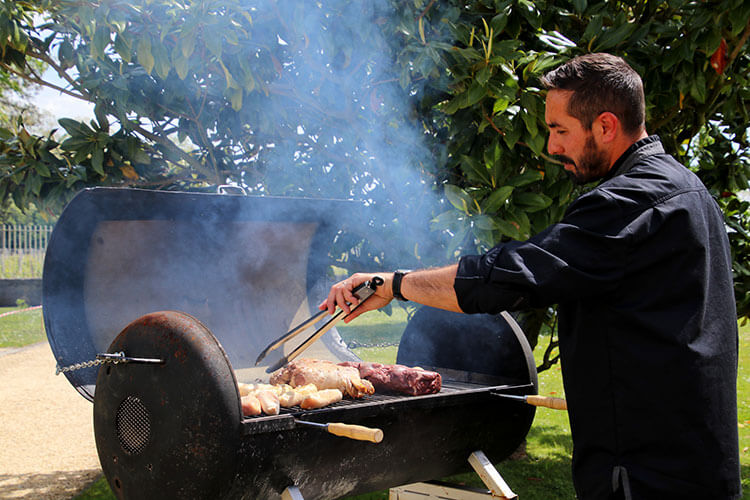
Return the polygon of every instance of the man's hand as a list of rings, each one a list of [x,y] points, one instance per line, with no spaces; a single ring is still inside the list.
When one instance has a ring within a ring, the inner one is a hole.
[[[320,310],[328,310],[329,314],[333,314],[337,306],[341,308],[347,315],[344,320],[345,324],[349,322],[365,312],[381,308],[390,303],[393,298],[392,291],[392,273],[379,273],[375,274],[361,273],[356,273],[348,278],[333,285],[330,290],[327,299],[318,306]],[[376,288],[374,294],[352,312],[352,308],[360,302],[351,291],[357,286],[376,277],[377,275],[383,278],[384,284]]]

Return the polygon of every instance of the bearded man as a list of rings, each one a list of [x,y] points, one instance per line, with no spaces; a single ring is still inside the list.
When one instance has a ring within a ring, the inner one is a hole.
[[[579,499],[737,499],[741,497],[736,400],[738,336],[729,244],[720,208],[697,177],[663,150],[659,137],[646,134],[644,89],[639,75],[620,58],[607,54],[589,54],[571,60],[542,77],[547,92],[545,120],[549,129],[548,150],[579,183],[600,182],[570,205],[562,220],[526,241],[503,242],[484,254],[464,256],[455,264],[440,268],[381,274],[386,283],[346,321],[398,298],[463,313],[491,313],[558,304],[561,365],[574,446],[572,462],[574,485]],[[357,304],[351,289],[375,275],[358,273],[333,286],[320,308],[333,312],[337,305],[349,312],[347,301]]]

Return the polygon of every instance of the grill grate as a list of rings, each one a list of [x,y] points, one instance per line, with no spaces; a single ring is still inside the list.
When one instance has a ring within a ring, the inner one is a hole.
[[[331,409],[346,407],[352,407],[376,403],[385,403],[407,399],[441,397],[456,393],[479,392],[483,392],[488,390],[492,387],[486,385],[473,383],[450,380],[444,380],[441,389],[440,393],[436,394],[421,396],[409,396],[393,393],[377,393],[358,399],[351,399],[346,397],[341,401],[316,410],[303,410],[297,406],[290,408],[280,408],[280,415],[298,415],[302,413],[308,414],[312,413],[325,412]],[[245,420],[260,419],[268,419],[269,417],[265,415],[257,416],[245,416]]]
[[[149,442],[151,426],[150,423],[150,414],[148,410],[139,398],[132,396],[128,396],[119,406],[116,415],[116,423],[117,435],[120,445],[127,453],[132,455],[139,454]]]

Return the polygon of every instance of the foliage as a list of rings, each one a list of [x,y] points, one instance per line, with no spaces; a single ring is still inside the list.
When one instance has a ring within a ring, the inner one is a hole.
[[[368,2],[291,0],[282,4],[258,0],[85,0],[3,1],[0,11],[0,68],[36,80],[28,62],[40,60],[58,72],[67,83],[66,92],[95,103],[96,119],[88,123],[60,119],[66,138],[36,137],[24,130],[0,129],[0,200],[11,196],[19,207],[32,200],[57,201],[86,186],[109,185],[172,189],[208,189],[230,181],[258,194],[355,198],[388,210],[346,226],[361,225],[369,237],[366,245],[354,231],[342,231],[336,248],[343,265],[351,268],[396,267],[444,261],[463,253],[484,250],[498,241],[527,238],[560,218],[577,192],[557,163],[545,154],[544,96],[537,77],[568,57],[591,51],[608,51],[622,56],[645,77],[649,131],[660,135],[669,151],[698,173],[725,210],[732,238],[739,317],[750,315],[750,259],[747,206],[739,196],[747,188],[750,171],[747,125],[750,5],[742,0],[652,2],[634,1],[425,0]],[[533,344],[541,323],[553,324],[554,310],[530,311],[526,330]],[[414,230],[432,214],[432,235]],[[441,258],[432,257],[426,242],[443,249]],[[444,204],[424,197],[437,187]]]
[[[750,152],[748,131],[750,4],[741,0],[656,2],[623,2],[498,0],[466,2],[415,2],[406,4],[400,15],[399,62],[412,61],[411,71],[404,73],[401,79],[424,86],[421,112],[432,135],[447,144],[445,196],[454,207],[435,218],[434,227],[456,235],[448,251],[481,251],[502,240],[527,238],[559,219],[576,192],[557,163],[545,155],[544,94],[539,88],[538,77],[564,59],[587,52],[607,51],[624,57],[643,77],[647,95],[647,125],[650,133],[660,135],[668,150],[697,173],[724,208],[732,244],[739,318],[750,315],[748,228],[748,204],[741,199],[750,175]],[[554,311],[528,311],[535,326],[541,317],[552,326]]]

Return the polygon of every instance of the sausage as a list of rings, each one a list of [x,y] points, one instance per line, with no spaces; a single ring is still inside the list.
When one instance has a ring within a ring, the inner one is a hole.
[[[254,395],[250,394],[242,397],[241,399],[242,411],[243,415],[250,416],[256,416],[261,414],[262,409],[261,404],[258,398]]]
[[[319,408],[341,401],[343,397],[343,395],[341,391],[337,389],[324,389],[309,395],[304,399],[300,405],[304,409],[314,409]]]
[[[256,392],[256,396],[260,403],[263,412],[267,415],[278,415],[280,410],[280,406],[279,397],[273,392],[269,390],[264,390]]]
[[[286,408],[298,405],[309,395],[317,391],[317,387],[313,384],[309,384],[293,388],[285,384],[288,389],[283,392],[279,397],[280,405]]]

